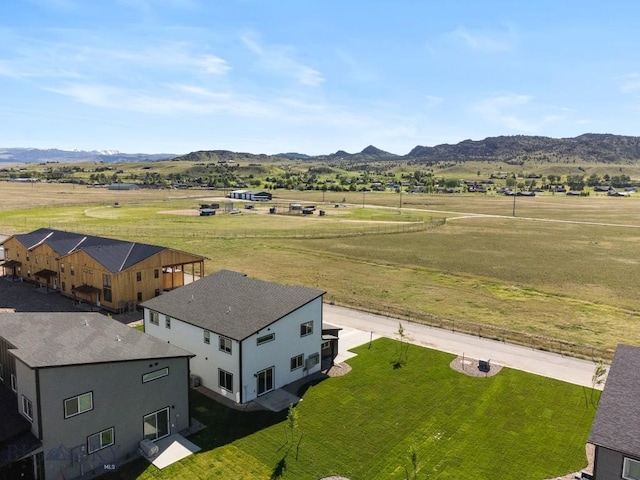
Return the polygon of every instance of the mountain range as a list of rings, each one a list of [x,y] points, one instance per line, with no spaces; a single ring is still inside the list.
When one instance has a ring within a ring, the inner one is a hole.
[[[0,162],[24,163],[41,162],[67,162],[92,161],[113,163],[117,162],[148,161],[172,159],[199,162],[225,161],[230,162],[245,160],[258,162],[281,159],[289,159],[299,161],[327,161],[364,162],[387,161],[408,161],[414,163],[428,163],[444,161],[504,161],[509,163],[534,160],[558,163],[576,161],[610,163],[628,163],[640,160],[640,137],[609,134],[595,134],[590,133],[570,138],[557,138],[524,135],[489,137],[482,140],[465,140],[456,144],[443,144],[431,147],[418,145],[405,155],[397,155],[377,148],[371,145],[357,153],[351,153],[341,150],[331,154],[314,156],[293,152],[272,155],[235,152],[224,150],[195,151],[185,155],[167,154],[128,154],[115,151],[71,151],[55,149],[42,150],[31,148],[0,148]]]

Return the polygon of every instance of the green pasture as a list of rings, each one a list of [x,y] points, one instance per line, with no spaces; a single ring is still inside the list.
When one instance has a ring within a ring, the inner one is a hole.
[[[599,392],[506,368],[493,377],[468,377],[448,367],[454,356],[414,346],[409,347],[406,365],[394,370],[393,364],[398,354],[399,342],[380,339],[356,350],[358,356],[349,361],[354,369],[347,374],[302,387],[303,401],[297,405],[298,424],[291,435],[286,418],[287,413],[245,412],[230,409],[192,391],[192,415],[205,424],[206,429],[190,437],[203,451],[160,471],[142,459],[121,467],[118,473],[104,478],[174,479],[219,478],[312,480],[331,475],[343,475],[353,480],[404,479],[407,471],[413,477],[414,471],[411,456],[415,451],[416,479],[461,479],[542,480],[576,471],[586,466],[585,445]]]
[[[364,209],[361,192],[333,195],[321,192],[274,191],[274,202],[256,205],[256,212],[244,211],[242,202],[234,202],[242,214],[199,217],[196,211],[200,203],[224,201],[223,192],[191,190],[112,191],[68,185],[25,185],[0,183],[0,234],[24,233],[43,226],[163,245],[207,256],[206,271],[211,272],[224,268],[240,271],[261,279],[321,288],[326,291],[325,301],[439,325],[504,340],[582,356],[605,355],[619,343],[640,344],[638,326],[640,307],[636,287],[640,282],[640,204],[637,198],[617,198],[604,196],[574,197],[546,195],[515,199],[516,217],[513,213],[514,198],[496,195],[403,195],[403,209],[395,208],[399,194],[367,192]],[[271,206],[284,213],[292,202],[315,205],[326,210],[326,217],[266,213]],[[598,350],[568,348],[563,342],[593,346]]]

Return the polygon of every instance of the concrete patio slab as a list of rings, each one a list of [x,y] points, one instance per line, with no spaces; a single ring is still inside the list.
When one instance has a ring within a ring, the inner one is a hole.
[[[165,438],[157,441],[156,444],[159,448],[159,453],[155,457],[147,459],[160,470],[178,461],[183,459],[192,454],[201,450],[200,448],[179,434],[173,434]]]
[[[288,408],[290,404],[296,405],[300,401],[299,397],[283,389],[278,389],[260,396],[254,400],[254,402],[273,412],[279,412]]]

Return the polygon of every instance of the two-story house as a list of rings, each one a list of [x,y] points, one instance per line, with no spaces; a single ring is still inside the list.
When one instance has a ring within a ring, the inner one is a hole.
[[[165,247],[44,228],[28,233],[15,235],[2,242],[5,251],[4,271],[15,278],[58,291],[68,297],[115,312],[119,312],[135,307],[139,303],[160,294],[161,291],[179,287],[187,283],[186,276],[190,279],[204,275],[204,257]]]
[[[117,468],[124,459],[137,452],[140,442],[146,439],[154,441],[187,429],[190,423],[188,396],[189,384],[189,352],[145,334],[98,313],[9,313],[0,315],[0,409],[0,478],[20,478],[19,471],[27,478],[46,479],[72,479],[91,472],[103,472]]]
[[[320,354],[322,346],[322,301],[325,291],[301,286],[289,286],[250,278],[241,273],[223,270],[185,286],[154,298],[143,303],[145,332],[158,338],[193,352],[195,356],[191,362],[191,373],[198,376],[202,385],[240,404],[254,400],[261,395],[284,386],[320,370]]]

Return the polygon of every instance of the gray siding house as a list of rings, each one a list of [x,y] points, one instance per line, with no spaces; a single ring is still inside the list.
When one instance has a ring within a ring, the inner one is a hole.
[[[10,419],[0,427],[0,478],[32,478],[41,479],[76,478],[91,472],[102,473],[118,468],[124,459],[137,452],[140,442],[145,439],[153,441],[189,428],[190,416],[188,400],[190,353],[145,334],[98,313],[9,313],[0,315],[0,405],[2,417]]]
[[[594,476],[595,480],[640,480],[640,418],[638,411],[640,404],[640,348],[626,345],[618,345],[592,426],[588,441],[595,445]]]

